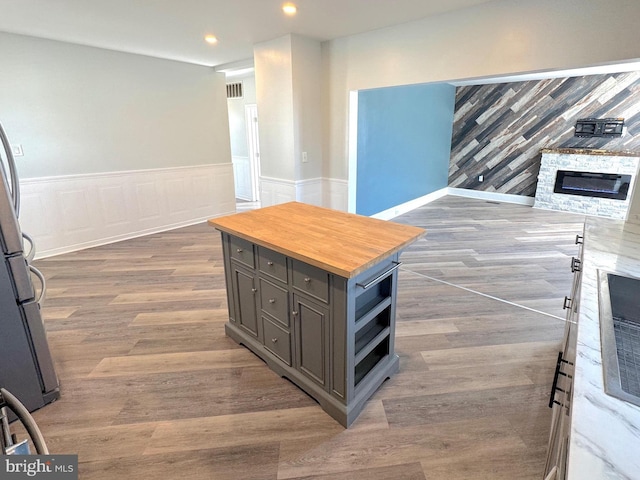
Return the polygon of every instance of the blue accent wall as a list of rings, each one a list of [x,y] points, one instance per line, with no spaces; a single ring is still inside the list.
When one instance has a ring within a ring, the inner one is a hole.
[[[364,215],[372,215],[441,189],[447,186],[455,100],[455,87],[448,84],[422,84],[360,91],[358,95],[358,111],[356,213]]]

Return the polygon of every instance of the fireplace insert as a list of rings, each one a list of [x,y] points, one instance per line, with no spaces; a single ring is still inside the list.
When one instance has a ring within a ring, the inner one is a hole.
[[[554,192],[557,193],[614,199],[625,200],[629,190],[631,179],[631,175],[625,175],[561,170],[557,170]]]

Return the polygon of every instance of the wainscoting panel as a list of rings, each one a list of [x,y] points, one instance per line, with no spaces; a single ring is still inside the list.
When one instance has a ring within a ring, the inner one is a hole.
[[[165,184],[167,189],[168,208],[171,216],[180,216],[189,210],[188,186],[185,178],[173,178],[171,179],[167,179]]]
[[[213,217],[233,213],[235,209],[232,163],[221,164],[151,170],[29,179],[21,180],[21,214],[20,219],[23,230],[35,238],[36,245],[36,259],[126,239],[201,222]]]
[[[323,193],[324,205],[327,207],[346,212],[348,209],[348,181],[340,179],[323,178]]]
[[[155,182],[151,182],[139,183],[137,181],[135,185],[136,189],[137,216],[139,221],[149,220],[153,221],[159,218],[160,214],[160,199],[157,190],[157,186]]]
[[[319,178],[297,181],[296,184],[296,201],[318,206],[323,206],[323,180]]]
[[[266,177],[260,177],[261,205],[264,207],[293,201],[297,201],[314,205],[323,206],[323,191],[324,183],[322,178],[311,179],[296,181]]]
[[[449,187],[453,187],[533,197],[540,163],[540,150],[544,148],[594,148],[612,151],[640,151],[640,72],[614,74],[459,87],[456,91],[456,101],[449,173]],[[623,117],[629,132],[622,138],[574,138],[574,127],[577,119],[588,117]],[[483,175],[483,182],[479,181],[479,175]]]
[[[58,202],[61,208],[64,229],[69,233],[83,237],[87,236],[92,229],[92,217],[89,212],[89,203],[93,203],[87,196],[88,192],[83,189],[75,189],[66,191],[57,191]]]
[[[126,192],[122,185],[106,185],[98,188],[98,199],[105,225],[112,228],[116,228],[120,226],[124,227],[128,222],[126,203]]]
[[[296,200],[296,187],[294,181],[261,176],[259,181],[260,183],[260,194],[261,206],[264,207],[280,204]]]

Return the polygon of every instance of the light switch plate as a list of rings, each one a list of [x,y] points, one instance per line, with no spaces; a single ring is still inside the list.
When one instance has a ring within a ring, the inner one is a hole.
[[[21,144],[12,144],[11,147],[11,151],[12,149],[13,156],[24,156],[23,149]]]

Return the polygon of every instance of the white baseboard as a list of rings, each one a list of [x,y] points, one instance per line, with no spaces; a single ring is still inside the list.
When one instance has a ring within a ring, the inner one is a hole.
[[[533,206],[534,198],[516,195],[496,193],[449,187],[446,187],[435,192],[394,207],[371,216],[374,218],[385,220],[389,220],[432,202],[447,195],[478,199],[531,206]]]
[[[476,199],[524,205],[529,206],[533,206],[535,198],[526,196],[509,194],[505,194],[494,192],[489,192],[458,188],[448,187],[448,194],[450,195]]]
[[[209,218],[235,212],[233,169],[232,163],[222,164],[51,177],[21,180],[21,227],[36,241],[36,258],[42,258],[202,222]]]
[[[445,196],[448,194],[448,188],[446,187],[436,191],[405,203],[396,206],[371,216],[373,218],[385,220],[389,220],[427,204]]]

